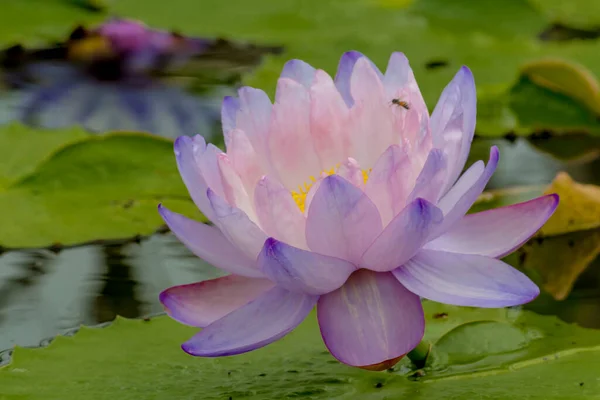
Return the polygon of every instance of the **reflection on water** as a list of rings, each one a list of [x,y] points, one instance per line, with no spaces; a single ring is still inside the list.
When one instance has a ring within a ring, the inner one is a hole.
[[[112,320],[117,314],[130,318],[162,312],[162,307],[158,301],[158,293],[169,286],[219,277],[221,272],[194,256],[170,234],[155,236],[141,242],[107,246],[93,245],[65,250],[57,254],[44,250],[10,252],[0,256],[0,350],[16,346],[38,346],[42,340],[82,325],[93,325]]]
[[[169,286],[214,278],[223,274],[193,255],[170,234],[160,234],[137,243],[86,246],[64,250],[57,254],[44,250],[16,251],[3,254],[0,258],[0,349],[7,349],[16,345],[35,346],[57,334],[71,331],[80,325],[93,325],[112,320],[117,315],[136,317],[163,312],[157,295]],[[474,143],[471,160],[486,159],[491,145],[495,144],[500,147],[502,161],[492,182],[491,187],[515,185],[549,183],[559,170],[565,170],[579,181],[600,183],[600,160],[583,163],[564,164],[543,153],[537,152],[528,142],[520,140],[512,144],[500,141],[479,140]],[[526,307],[541,313],[557,315],[564,320],[587,326],[600,328],[600,260],[596,260],[576,282],[573,291],[565,301],[558,302],[545,295]],[[0,354],[0,363],[7,360],[5,352],[4,359]]]

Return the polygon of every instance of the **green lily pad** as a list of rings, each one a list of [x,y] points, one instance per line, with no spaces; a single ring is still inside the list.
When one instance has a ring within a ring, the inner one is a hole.
[[[20,43],[38,43],[44,41],[53,41],[68,35],[76,25],[100,21],[104,16],[90,11],[83,7],[78,7],[68,1],[60,0],[2,0],[2,24],[0,24],[0,46],[8,46]]]
[[[55,245],[65,246],[101,239],[118,239],[151,234],[163,225],[155,207],[161,202],[197,219],[203,218],[191,200],[177,170],[171,141],[147,134],[123,132],[99,136],[85,135],[79,130],[61,132],[34,130],[13,126],[0,131],[0,143],[5,143],[1,151],[6,161],[0,169],[0,182],[3,186],[0,192],[0,245],[5,248],[44,247]]]
[[[463,339],[483,334],[491,342],[508,342],[503,336],[508,328],[520,344],[507,346],[494,344],[487,348],[479,347],[476,360],[438,364],[416,373],[407,359],[403,360],[393,371],[376,373],[348,367],[337,362],[326,350],[320,337],[314,314],[283,340],[253,352],[238,356],[219,358],[194,358],[182,352],[178,345],[197,330],[179,324],[166,317],[158,317],[147,321],[118,319],[108,328],[83,328],[73,337],[57,337],[49,347],[40,349],[15,348],[12,364],[0,370],[0,397],[4,399],[63,399],[78,396],[91,400],[102,399],[246,399],[359,399],[376,400],[405,398],[418,399],[470,399],[474,397],[499,399],[517,397],[531,399],[593,399],[600,389],[600,364],[596,363],[600,350],[600,336],[598,332],[563,323],[554,317],[542,317],[531,312],[507,309],[493,310],[461,308],[425,302],[428,339],[438,341],[437,353],[454,354],[464,349]],[[477,329],[490,323],[509,327],[502,329]],[[443,312],[446,318],[437,318]],[[481,323],[482,319],[494,322]]]
[[[547,137],[532,137],[527,140],[538,149],[562,161],[586,163],[584,162],[590,162],[600,157],[600,137],[586,135],[584,134],[569,134],[571,135]]]
[[[586,105],[589,109],[597,115],[600,115],[600,85],[592,73],[583,66],[565,60],[555,59],[544,59],[532,62],[522,67],[521,72],[536,84],[556,92],[566,94],[570,99],[575,99]]]
[[[390,0],[374,1],[356,0],[325,2],[317,0],[295,0],[289,1],[265,0],[249,3],[242,0],[230,0],[225,7],[219,0],[204,0],[201,12],[195,12],[195,2],[191,0],[174,0],[167,3],[160,0],[149,0],[140,8],[136,0],[120,0],[108,8],[118,15],[140,19],[152,25],[198,35],[219,36],[285,46],[285,54],[269,58],[262,67],[246,78],[246,83],[274,93],[277,78],[285,61],[292,58],[300,58],[333,74],[343,51],[360,50],[383,68],[391,52],[402,51],[407,54],[427,103],[432,110],[442,89],[462,64],[468,65],[474,72],[478,90],[478,133],[487,136],[499,136],[510,131],[527,136],[541,127],[546,127],[551,116],[553,124],[548,126],[551,130],[564,131],[580,128],[586,133],[600,134],[600,127],[585,102],[590,100],[577,95],[573,97],[552,91],[544,92],[545,87],[537,86],[531,89],[513,88],[524,66],[548,58],[580,65],[591,72],[594,83],[600,70],[600,41],[595,39],[565,42],[560,46],[539,39],[539,34],[555,22],[554,16],[567,7],[571,15],[574,8],[555,1],[547,7],[542,1],[508,0],[499,3],[494,0],[458,0],[450,2],[438,0]],[[557,103],[552,112],[532,112],[520,110],[531,103]],[[584,15],[595,4],[593,0],[578,0],[578,15]],[[569,74],[558,73],[557,80],[564,80]]]

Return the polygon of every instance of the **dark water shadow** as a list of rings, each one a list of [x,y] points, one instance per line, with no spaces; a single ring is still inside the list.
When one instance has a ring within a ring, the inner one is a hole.
[[[204,262],[192,254],[170,234],[154,236],[139,243],[106,246],[94,245],[64,250],[57,254],[44,250],[10,252],[0,256],[0,349],[6,349],[16,346],[36,346],[46,339],[68,331],[81,325],[95,325],[112,320],[118,315],[132,318],[159,313],[163,311],[157,295],[169,286],[214,278],[223,275],[220,271]]]

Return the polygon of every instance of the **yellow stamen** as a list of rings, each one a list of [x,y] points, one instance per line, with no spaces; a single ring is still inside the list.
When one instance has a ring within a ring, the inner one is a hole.
[[[291,191],[291,195],[294,200],[297,204],[301,212],[305,212],[305,203],[307,195],[310,190],[317,179],[313,176],[309,176],[309,181],[302,184],[298,186],[298,190],[294,191]],[[339,163],[337,166],[328,170],[322,171],[319,176],[324,177],[332,175],[336,173],[337,168],[339,168]],[[363,178],[366,185],[367,180],[372,169],[371,168],[367,170],[362,170]]]
[[[105,38],[99,35],[94,35],[70,43],[68,47],[68,58],[75,61],[92,61],[95,59],[113,56],[113,51],[110,42]]]

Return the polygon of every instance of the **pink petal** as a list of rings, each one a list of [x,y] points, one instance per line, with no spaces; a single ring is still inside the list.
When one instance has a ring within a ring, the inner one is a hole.
[[[400,266],[416,254],[426,242],[432,230],[443,221],[442,212],[432,204],[422,199],[416,199],[395,217],[375,240],[362,256],[361,267],[375,271],[382,272],[390,271]]]
[[[226,153],[218,156],[218,164],[222,179],[224,195],[227,202],[243,211],[252,221],[257,221],[252,202],[249,197],[240,178]]]
[[[321,169],[326,170],[330,169],[342,160],[346,159],[349,153],[350,143],[345,127],[349,111],[343,99],[334,84],[330,76],[322,70],[317,70],[313,84],[310,88],[310,129],[314,147],[320,161]]]
[[[558,195],[552,194],[514,205],[498,208],[464,216],[451,230],[426,245],[426,249],[467,254],[477,254],[490,257],[501,258],[517,249],[539,230],[553,213],[558,205]]]
[[[255,193],[255,204],[256,210],[260,224],[264,231],[269,235],[285,242],[301,248],[307,248],[305,233],[306,220],[290,193],[286,188],[277,181],[265,175],[258,183]]]
[[[365,168],[373,166],[378,157],[391,145],[400,142],[400,136],[395,133],[392,109],[386,98],[383,86],[377,72],[367,58],[360,58],[355,64],[351,79],[351,92],[354,100],[354,104],[350,111],[347,129],[350,139],[352,156]]]
[[[235,170],[240,177],[246,191],[251,199],[254,197],[254,190],[257,183],[261,176],[265,174],[265,171],[262,167],[263,163],[259,160],[253,147],[247,135],[242,131],[238,129],[231,130],[226,138],[227,153]]]
[[[282,72],[279,78],[288,78],[293,80],[299,83],[309,90],[312,84],[315,76],[316,69],[305,62],[301,60],[296,59],[292,59],[285,64]]]
[[[204,215],[212,221],[216,218],[213,213],[209,202],[206,193],[208,186],[204,178],[196,161],[196,154],[202,155],[206,150],[206,146],[203,136],[197,135],[193,138],[186,136],[182,136],[176,139],[174,146],[177,164],[180,174],[194,202]]]
[[[444,90],[431,116],[430,123],[434,147],[441,149],[445,152],[448,158],[448,173],[447,180],[442,193],[446,192],[454,183],[463,169],[468,156],[475,129],[476,117],[476,93],[474,79],[470,70],[463,66]]]
[[[159,297],[169,316],[179,322],[190,326],[205,327],[258,297],[274,286],[273,282],[267,279],[248,278],[235,275],[229,275],[220,278],[189,284],[171,287],[162,292]]]
[[[350,182],[357,187],[362,189],[365,185],[363,172],[356,160],[348,158],[345,162],[341,164],[339,168],[337,169],[336,174],[341,177]]]
[[[237,112],[239,111],[240,105],[239,101],[237,98],[229,96],[225,96],[222,103],[221,112],[221,117],[223,133],[226,137],[232,129],[236,129],[237,125]]]
[[[408,197],[408,201],[412,201],[417,198],[421,198],[435,204],[438,202],[445,181],[446,173],[446,161],[445,154],[438,149],[432,149],[424,165],[424,166],[416,180],[415,185],[411,193]]]
[[[404,141],[409,147],[408,151],[412,154],[420,149],[419,145],[429,138],[429,113],[414,76],[413,72],[405,55],[396,51],[391,55],[383,81],[389,102],[396,97],[408,103],[410,108],[407,110],[396,106],[392,107],[395,121],[396,132],[402,135]]]
[[[499,260],[478,255],[472,255],[423,250],[403,266],[393,271],[394,276],[409,290],[417,295],[442,303],[464,306],[496,308],[519,305],[529,302],[539,295],[539,289],[527,276],[505,263]]]
[[[321,169],[312,141],[310,130],[310,102],[308,92],[302,85],[290,79],[284,78],[278,80],[277,99],[273,109],[273,118],[269,133],[268,141],[272,170],[276,171],[278,179],[290,190],[294,190],[308,180],[310,176],[318,175]]]
[[[347,260],[358,264],[364,251],[382,230],[381,220],[376,207],[362,191],[339,176],[331,175],[324,179],[314,197],[308,211],[306,230],[306,237],[309,248],[318,253]]]
[[[356,51],[350,51],[343,54],[340,60],[337,72],[335,78],[335,85],[342,96],[345,102],[350,107],[354,102],[352,98],[350,87],[350,81],[355,64],[358,59],[366,57],[364,55]]]
[[[215,357],[239,354],[260,348],[280,339],[289,333],[304,320],[316,303],[318,297],[289,292],[276,286],[249,303],[237,309],[211,324],[182,345],[183,350],[192,355],[207,357]]]
[[[228,204],[226,201],[209,189],[207,195],[216,217],[215,225],[217,224],[224,236],[244,254],[250,259],[255,260],[262,248],[264,242],[267,238],[266,234],[241,210]]]
[[[206,150],[201,154],[196,153],[195,160],[201,173],[209,188],[210,188],[220,196],[224,196],[224,190],[221,173],[218,164],[218,157],[224,153],[218,148],[210,143],[206,146]]]
[[[438,206],[444,213],[444,221],[432,235],[430,241],[447,231],[464,216],[471,207],[482,192],[493,174],[498,164],[499,154],[497,147],[493,146],[490,152],[490,158],[484,170],[481,172],[481,163],[476,163],[468,170],[463,175],[447,194],[439,201]]]
[[[381,363],[403,356],[417,346],[424,334],[424,317],[420,299],[401,285],[390,273],[377,273],[365,270],[359,270],[351,276],[341,288],[320,298],[317,307],[317,314],[321,332],[325,344],[334,357],[346,364],[353,366],[368,366]]]
[[[282,287],[289,291],[315,295],[325,294],[341,287],[350,275],[356,268],[352,263],[338,258],[323,255],[293,247],[277,240],[268,238],[263,249],[258,258],[258,264],[265,275]]]
[[[267,164],[266,158],[268,154],[267,143],[267,136],[272,116],[272,105],[268,96],[261,90],[248,87],[243,87],[238,91],[239,97],[239,109],[236,119],[237,122],[236,127],[240,129],[246,133],[260,161],[264,160],[264,168]]]
[[[411,160],[405,152],[397,145],[392,145],[381,155],[375,164],[370,174],[365,187],[365,192],[377,207],[381,216],[384,226],[405,207],[407,198],[413,188],[418,171],[414,171],[411,164]]]
[[[264,275],[258,269],[256,263],[255,258],[249,258],[237,248],[215,227],[194,221],[171,211],[159,204],[159,213],[176,237],[191,251],[196,255],[216,267],[228,272],[249,277],[260,277]]]

